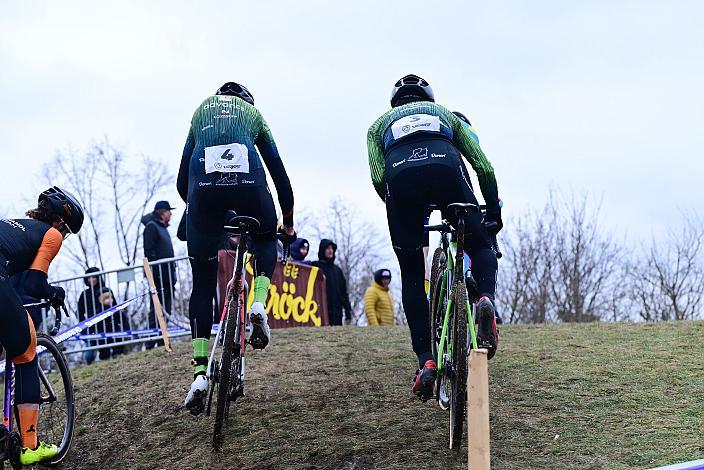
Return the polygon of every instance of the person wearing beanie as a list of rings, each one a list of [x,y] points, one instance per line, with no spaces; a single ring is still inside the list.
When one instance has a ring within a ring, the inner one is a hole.
[[[379,269],[374,274],[374,280],[371,285],[366,291],[364,297],[365,311],[369,326],[389,326],[394,325],[394,303],[392,295],[389,289],[389,285],[391,281],[391,272],[387,269]]]

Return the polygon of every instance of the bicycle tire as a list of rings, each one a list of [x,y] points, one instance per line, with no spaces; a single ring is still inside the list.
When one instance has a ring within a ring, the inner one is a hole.
[[[49,461],[42,464],[54,465],[59,464],[65,457],[70,449],[75,425],[75,400],[72,379],[68,364],[64,355],[55,341],[50,336],[40,333],[37,336],[37,347],[43,346],[46,350],[53,358],[57,365],[61,376],[61,385],[63,386],[66,408],[66,421],[61,442],[58,444],[58,452],[56,456]],[[41,427],[44,420],[44,401],[40,406],[40,419],[39,426]],[[40,381],[40,387],[45,388],[44,384]]]
[[[450,429],[449,436],[449,448],[455,450],[461,448],[466,411],[467,393],[467,367],[468,349],[467,326],[468,317],[467,304],[467,294],[463,279],[459,279],[455,283],[453,294],[452,345],[452,367],[449,424]]]
[[[437,357],[438,342],[438,325],[441,324],[441,320],[444,316],[444,312],[438,312],[438,307],[441,303],[438,298],[441,288],[442,274],[445,268],[446,262],[446,257],[444,252],[441,248],[437,248],[434,252],[431,267],[430,289],[429,296],[429,324],[431,343],[432,356]]]
[[[235,344],[235,338],[238,330],[241,305],[240,298],[242,263],[241,257],[238,253],[237,267],[236,265],[237,273],[234,286],[230,293],[231,297],[229,305],[229,310],[227,316],[222,358],[220,365],[220,371],[217,395],[216,412],[213,436],[213,448],[217,450],[221,448],[225,421],[229,412],[229,405],[230,385],[232,378],[232,370],[233,352]]]

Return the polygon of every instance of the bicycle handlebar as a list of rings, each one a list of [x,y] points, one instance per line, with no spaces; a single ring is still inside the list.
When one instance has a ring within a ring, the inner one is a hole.
[[[61,325],[61,312],[63,311],[64,315],[68,318],[69,317],[69,313],[64,304],[57,307],[53,307],[55,311],[55,320],[54,325],[49,332],[50,336],[55,336],[59,332]],[[26,309],[31,308],[48,308],[52,306],[51,301],[47,301],[25,304],[22,306]]]

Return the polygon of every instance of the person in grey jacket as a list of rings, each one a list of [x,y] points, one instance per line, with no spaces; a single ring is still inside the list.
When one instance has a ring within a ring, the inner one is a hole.
[[[174,208],[166,201],[159,201],[155,204],[154,211],[144,216],[141,221],[145,226],[143,237],[144,256],[151,262],[174,257],[174,250],[168,228]],[[176,282],[175,267],[173,263],[166,263],[153,266],[152,270],[157,291],[165,313],[171,313],[173,287]],[[153,301],[150,305],[149,320],[149,328],[158,328]],[[148,350],[154,347],[154,343],[147,343]]]

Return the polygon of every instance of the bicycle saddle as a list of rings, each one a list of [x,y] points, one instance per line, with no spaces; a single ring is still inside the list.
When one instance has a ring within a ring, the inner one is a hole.
[[[243,230],[251,232],[255,230],[258,230],[260,226],[260,222],[256,219],[252,217],[244,216],[239,216],[235,215],[228,220],[224,228],[227,230]]]
[[[447,210],[455,213],[456,214],[466,213],[473,212],[477,212],[481,209],[475,204],[469,203],[452,203],[447,206]]]

